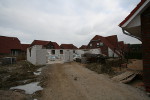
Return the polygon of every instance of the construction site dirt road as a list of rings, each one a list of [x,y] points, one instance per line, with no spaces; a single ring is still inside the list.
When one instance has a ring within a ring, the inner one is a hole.
[[[42,95],[41,100],[149,100],[150,98],[142,91],[138,89],[128,85],[120,83],[115,82],[110,79],[106,76],[102,74],[98,74],[92,71],[77,63],[66,63],[64,64],[56,64],[48,65],[43,71],[47,77],[47,84],[43,91],[42,90]]]

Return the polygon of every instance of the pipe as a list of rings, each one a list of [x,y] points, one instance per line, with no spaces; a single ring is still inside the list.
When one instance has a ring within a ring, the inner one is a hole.
[[[122,32],[126,35],[133,37],[141,41],[141,38],[138,37],[133,35],[128,32],[125,31],[127,30],[122,29]]]

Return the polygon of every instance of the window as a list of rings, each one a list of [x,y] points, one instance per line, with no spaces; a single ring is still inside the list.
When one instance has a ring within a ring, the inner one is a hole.
[[[52,54],[55,54],[55,50],[52,50]]]
[[[60,54],[63,54],[63,50],[60,50]]]
[[[104,45],[101,41],[100,44],[100,46],[103,46]]]
[[[92,43],[90,45],[92,48]]]

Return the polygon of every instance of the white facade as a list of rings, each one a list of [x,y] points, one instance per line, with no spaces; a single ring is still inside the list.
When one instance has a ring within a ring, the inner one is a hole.
[[[68,62],[73,61],[73,50],[68,50],[70,49],[66,50],[67,49],[63,50],[63,54],[64,52],[63,56],[63,60],[64,62]]]
[[[68,62],[73,61],[73,50],[68,49],[47,49],[48,55],[47,56],[53,55],[57,57],[57,59],[63,61],[64,62]],[[55,51],[55,54],[52,54],[52,51]],[[62,54],[61,55],[61,50],[62,50]]]
[[[99,48],[95,49],[91,49],[88,51],[92,54],[102,54],[101,51],[101,49]]]
[[[81,55],[86,53],[97,54],[102,54],[100,48],[96,48],[98,49],[81,49],[75,50],[75,54],[79,55],[81,58]]]
[[[89,50],[82,49],[84,50],[80,49],[76,49],[78,50],[75,50],[75,54],[79,55],[81,57],[83,54],[88,53],[89,53]]]
[[[108,56],[111,57],[117,57],[119,56],[115,53],[109,48],[108,49]]]
[[[49,57],[53,55],[54,56],[57,58],[55,59],[63,62],[68,62],[73,61],[73,50],[61,49],[44,49],[43,50],[42,45],[36,45],[34,46],[33,46],[27,49],[27,60],[33,64],[36,65],[45,65],[45,64],[49,62],[47,61],[55,62],[50,60],[49,61]],[[63,51],[61,55],[60,50]],[[52,54],[52,52],[53,51],[56,53]]]
[[[33,46],[29,48],[27,48],[27,60],[33,64],[36,65],[45,65],[46,63],[46,53],[47,55],[46,49],[42,49],[42,46],[40,45],[36,45],[34,46]]]
[[[86,53],[97,54],[102,54],[101,49],[99,48],[95,49],[88,49],[84,50],[86,49],[83,50],[79,49],[81,50],[76,50],[76,52],[75,53],[81,56],[81,55]],[[119,57],[115,52],[114,54],[114,50],[113,52],[109,47],[108,49],[108,57]],[[117,52],[117,51],[116,50],[116,52]],[[118,53],[119,53],[119,52],[118,51]]]

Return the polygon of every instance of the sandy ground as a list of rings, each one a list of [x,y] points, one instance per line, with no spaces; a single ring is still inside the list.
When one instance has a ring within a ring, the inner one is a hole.
[[[142,71],[143,69],[143,61],[141,60],[133,59],[129,60],[133,63],[128,64],[127,68],[128,67],[130,69]]]
[[[140,90],[125,84],[119,83],[114,82],[104,75],[95,73],[96,72],[91,71],[88,69],[83,67],[83,66],[76,63],[67,63],[63,64],[56,64],[50,65],[45,69],[45,73],[46,73],[48,78],[47,82],[48,82],[42,93],[42,95],[41,100],[150,100],[150,98],[145,95],[145,93]]]

